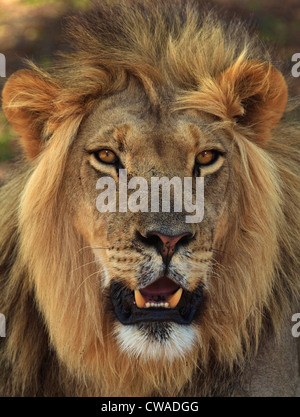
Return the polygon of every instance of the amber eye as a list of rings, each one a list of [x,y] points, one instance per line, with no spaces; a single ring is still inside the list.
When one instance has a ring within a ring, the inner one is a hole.
[[[95,153],[96,158],[101,162],[109,164],[113,164],[117,162],[118,158],[114,152],[108,149],[104,149]]]
[[[217,151],[211,150],[206,150],[204,151],[199,153],[196,157],[196,161],[199,165],[203,166],[208,165],[214,162],[218,159],[219,154]]]

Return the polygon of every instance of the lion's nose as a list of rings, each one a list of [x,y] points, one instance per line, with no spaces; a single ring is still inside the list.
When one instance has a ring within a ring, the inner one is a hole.
[[[186,232],[175,236],[165,235],[159,232],[155,231],[147,232],[147,243],[157,248],[161,254],[163,260],[166,265],[168,265],[173,255],[176,251],[180,245],[188,242],[193,236],[191,232]]]

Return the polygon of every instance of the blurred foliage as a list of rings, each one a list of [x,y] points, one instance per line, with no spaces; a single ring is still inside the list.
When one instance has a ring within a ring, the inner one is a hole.
[[[14,133],[12,128],[7,121],[3,113],[0,113],[0,162],[6,161],[11,159],[15,156],[16,152],[14,148],[14,140],[11,139],[16,136]]]
[[[289,29],[287,25],[283,21],[277,17],[266,15],[265,16],[261,16],[260,21],[260,31],[263,37],[270,41],[277,41],[275,42],[282,45],[282,46],[286,44],[288,40],[289,36]]]

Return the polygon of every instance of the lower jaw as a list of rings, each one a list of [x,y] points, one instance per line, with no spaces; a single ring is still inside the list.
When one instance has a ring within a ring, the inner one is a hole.
[[[191,324],[193,320],[197,319],[200,311],[203,299],[203,291],[201,285],[193,292],[184,291],[180,300],[176,308],[169,309],[163,308],[154,308],[150,307],[146,308],[138,308],[134,302],[133,292],[118,282],[114,281],[111,285],[110,292],[112,302],[117,319],[124,325],[128,325],[140,323],[159,322],[174,322],[183,325],[187,325]]]

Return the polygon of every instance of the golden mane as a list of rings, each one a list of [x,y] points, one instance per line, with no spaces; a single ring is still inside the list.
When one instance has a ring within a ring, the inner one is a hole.
[[[269,120],[278,117],[272,113],[254,120],[248,108],[248,124],[238,123],[245,110],[232,99],[233,91],[223,86],[229,81],[218,76],[231,67],[232,75],[262,68],[257,87],[257,96],[268,82],[272,66],[271,59],[255,36],[248,35],[243,24],[237,21],[229,25],[220,20],[215,12],[203,10],[203,3],[196,1],[111,0],[101,2],[95,11],[70,19],[69,34],[75,45],[73,54],[65,54],[62,61],[47,72],[32,66],[17,76],[13,92],[8,85],[4,92],[4,109],[9,120],[16,118],[15,128],[27,144],[27,154],[35,160],[0,190],[1,207],[0,212],[0,310],[8,319],[7,339],[1,340],[0,377],[0,393],[7,395],[199,395],[225,395],[236,374],[242,371],[246,360],[255,355],[262,334],[279,335],[284,320],[290,317],[298,303],[300,288],[300,230],[299,127],[284,118],[272,132],[271,140],[265,143],[265,130]],[[120,353],[112,334],[112,325],[105,311],[105,293],[101,303],[96,301],[101,275],[93,262],[92,252],[75,229],[64,194],[64,184],[66,160],[82,122],[101,98],[126,89],[132,77],[139,81],[148,95],[153,106],[160,106],[161,98],[171,94],[173,113],[188,109],[198,109],[214,115],[220,126],[234,137],[232,146],[235,157],[235,179],[231,186],[230,217],[224,213],[215,240],[216,252],[205,313],[198,329],[198,341],[187,362],[185,357],[174,360],[171,368],[167,357],[159,361],[145,361]],[[275,81],[268,89],[269,99],[274,100],[280,94]],[[30,77],[33,88],[24,89],[24,79]],[[78,351],[84,358],[84,366],[78,366]],[[36,141],[37,135],[43,140],[42,151],[36,158],[41,146]],[[33,123],[33,113],[39,116]]]

